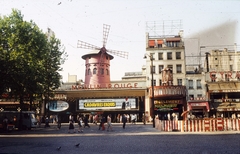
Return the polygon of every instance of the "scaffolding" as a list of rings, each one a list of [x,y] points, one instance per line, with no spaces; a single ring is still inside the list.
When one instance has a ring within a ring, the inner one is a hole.
[[[182,21],[180,20],[163,20],[161,21],[147,21],[146,24],[146,31],[148,34],[150,38],[156,38],[173,37],[179,35],[179,33],[182,29]]]

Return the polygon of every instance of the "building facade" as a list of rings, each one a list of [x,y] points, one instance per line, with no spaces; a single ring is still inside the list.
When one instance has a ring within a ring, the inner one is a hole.
[[[161,36],[151,35],[148,33],[146,33],[146,58],[147,56],[146,65],[146,85],[148,89],[146,97],[146,113],[150,113],[153,118],[157,115],[159,119],[168,119],[170,114],[173,119],[172,114],[181,119],[181,115],[184,110],[186,110],[186,93],[185,80],[186,76],[185,63],[185,51],[184,44],[182,40],[182,31],[180,31],[178,35],[168,35]],[[154,100],[154,104],[150,103]],[[154,95],[152,92],[154,89]],[[151,87],[154,86],[154,88]]]
[[[210,52],[206,54],[206,67],[207,72],[205,73],[206,77],[207,93],[208,98],[210,101],[210,116],[213,117],[236,118],[240,118],[240,70],[239,72],[240,64],[240,52],[233,50],[229,50],[226,48],[221,50],[219,49],[215,50],[211,50]]]

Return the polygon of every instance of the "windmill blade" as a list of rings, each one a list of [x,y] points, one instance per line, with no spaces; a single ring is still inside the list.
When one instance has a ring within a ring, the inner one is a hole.
[[[91,44],[78,40],[77,47],[77,48],[90,49],[96,49],[100,50],[101,48],[97,46]]]
[[[109,32],[110,28],[110,25],[103,24],[103,47],[105,47],[107,42]]]
[[[112,50],[108,50],[106,51],[114,55],[124,58],[128,59],[128,52],[122,51]]]

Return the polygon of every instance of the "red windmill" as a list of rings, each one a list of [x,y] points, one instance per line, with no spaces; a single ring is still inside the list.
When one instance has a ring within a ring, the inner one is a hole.
[[[110,81],[110,62],[114,57],[108,53],[124,58],[128,58],[128,52],[114,50],[110,50],[106,49],[106,45],[109,32],[110,28],[110,25],[103,24],[103,47],[100,47],[81,41],[78,40],[77,48],[90,49],[94,50],[92,51],[87,54],[82,56],[82,57],[85,61],[85,88],[104,88],[109,87]]]

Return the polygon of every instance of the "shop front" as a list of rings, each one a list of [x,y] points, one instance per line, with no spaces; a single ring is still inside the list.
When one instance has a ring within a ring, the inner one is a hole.
[[[208,117],[208,112],[210,111],[209,102],[205,100],[190,100],[187,102],[188,106],[188,110],[189,112],[187,118],[190,119],[195,119],[195,118],[199,119],[203,118]]]
[[[209,95],[211,101],[210,108],[210,116],[213,116],[225,118],[231,118],[235,119],[236,118],[240,118],[240,83],[235,81],[230,81],[232,82],[210,82],[208,83]]]
[[[50,105],[48,110],[48,104],[46,107],[46,112],[49,111],[49,115],[61,115],[62,119],[66,122],[68,122],[68,118],[71,113],[75,118],[79,115],[88,115],[91,122],[94,116],[106,116],[110,114],[112,115],[112,122],[119,122],[119,117],[123,114],[127,114],[130,120],[131,115],[136,114],[138,121],[142,121],[142,117],[145,110],[145,98],[146,88],[144,88],[144,84],[141,82],[137,82],[135,83],[125,83],[114,84],[108,88],[102,88],[90,89],[78,88],[74,85],[69,85],[69,87],[56,91],[55,98],[50,101]],[[129,86],[131,84],[135,86]],[[125,87],[124,85],[129,85]]]
[[[186,107],[186,87],[184,86],[155,86],[154,89],[154,110],[156,115],[158,116],[159,120],[181,120],[183,117],[181,115]]]

